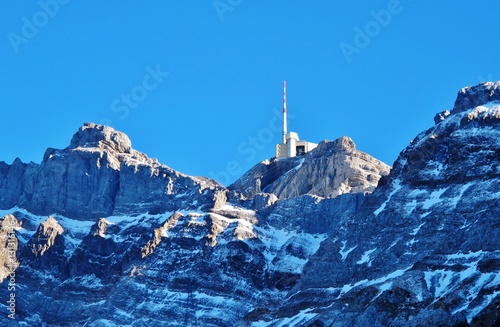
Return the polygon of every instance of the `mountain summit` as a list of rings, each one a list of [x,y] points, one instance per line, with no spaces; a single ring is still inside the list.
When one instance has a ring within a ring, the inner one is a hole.
[[[74,135],[68,147],[62,150],[50,148],[46,150],[41,164],[25,164],[16,159],[11,166],[0,161],[0,209],[7,209],[17,206],[36,214],[46,215],[57,213],[76,218],[100,217],[115,214],[128,214],[148,212],[163,212],[180,208],[192,208],[201,206],[214,207],[219,199],[222,186],[207,178],[193,177],[180,173],[133,149],[129,138],[123,133],[116,131],[110,127],[86,122]],[[194,193],[202,194],[198,203],[194,203],[188,198]]]
[[[500,81],[495,82],[484,82],[478,85],[466,87],[461,89],[458,94],[452,112],[454,114],[462,112],[475,107],[483,105],[490,102],[496,102],[500,101]]]
[[[70,143],[69,149],[86,148],[97,148],[119,153],[131,153],[132,149],[132,145],[130,140],[126,134],[115,130],[109,126],[99,125],[92,123],[85,123],[74,135]]]
[[[305,194],[309,194],[327,198],[332,198],[344,193],[371,193],[375,189],[380,178],[389,173],[390,167],[384,163],[356,149],[355,143],[348,137],[343,137],[333,141],[323,141],[313,150],[305,155],[291,158],[266,160],[256,165],[231,185],[228,189],[241,191],[245,197],[250,198],[261,192],[274,194],[280,199],[287,199]]]

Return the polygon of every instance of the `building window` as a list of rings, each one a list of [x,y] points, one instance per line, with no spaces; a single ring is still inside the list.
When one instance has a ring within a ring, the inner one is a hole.
[[[298,156],[305,155],[306,151],[305,153],[305,146],[296,146],[296,155]]]

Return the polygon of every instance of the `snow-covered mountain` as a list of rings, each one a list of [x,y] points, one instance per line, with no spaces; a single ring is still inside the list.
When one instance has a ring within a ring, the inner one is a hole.
[[[434,126],[419,135],[401,153],[389,173],[389,166],[357,150],[349,137],[322,143],[305,157],[266,161],[257,165],[227,189],[213,180],[181,174],[133,149],[127,136],[103,125],[85,124],[74,136],[69,146],[62,150],[48,149],[41,164],[0,163],[0,232],[2,236],[0,262],[0,320],[3,325],[42,326],[452,326],[497,326],[500,322],[500,205],[500,81],[461,89],[453,109],[436,115]],[[15,293],[15,321],[7,316],[12,312],[11,293]]]

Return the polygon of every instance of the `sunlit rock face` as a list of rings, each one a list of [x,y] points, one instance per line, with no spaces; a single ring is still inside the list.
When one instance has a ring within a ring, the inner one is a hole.
[[[262,192],[274,194],[280,199],[287,199],[306,194],[314,195],[326,198],[332,198],[342,194],[371,193],[375,189],[380,178],[388,174],[390,170],[389,166],[367,154],[357,150],[354,142],[349,137],[343,137],[333,141],[322,141],[315,149],[303,156],[283,159],[275,159],[264,161],[255,166],[229,187],[229,189],[241,192],[244,197],[251,198]]]

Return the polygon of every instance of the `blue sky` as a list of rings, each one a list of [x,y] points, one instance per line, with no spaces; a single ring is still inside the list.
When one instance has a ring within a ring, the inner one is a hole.
[[[0,136],[0,159],[9,163],[19,156],[23,161],[40,162],[46,147],[65,148],[78,128],[86,121],[109,124],[129,135],[135,148],[184,173],[214,177],[226,184],[234,180],[259,161],[272,157],[282,134],[274,126],[282,105],[282,82],[287,79],[288,93],[289,129],[298,132],[301,138],[313,142],[350,135],[360,149],[390,164],[416,134],[430,127],[437,112],[452,108],[458,89],[484,81],[500,79],[498,21],[500,2],[391,0],[373,1],[251,1],[247,0],[107,1],[46,0],[36,1],[11,1],[4,1],[0,16],[0,110],[3,124]]]

